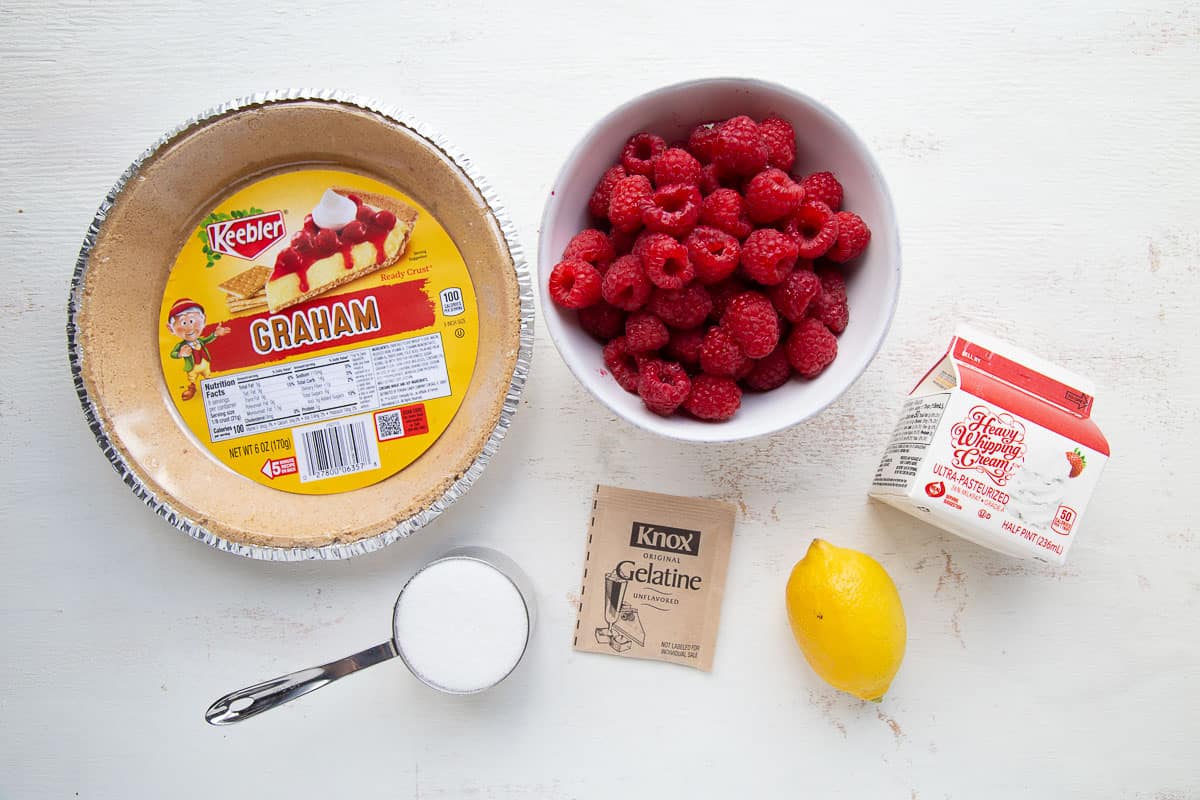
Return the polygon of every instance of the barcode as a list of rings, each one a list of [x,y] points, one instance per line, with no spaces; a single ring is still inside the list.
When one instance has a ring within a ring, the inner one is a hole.
[[[294,437],[299,460],[301,482],[305,482],[376,469],[380,466],[378,451],[369,415],[294,429]]]

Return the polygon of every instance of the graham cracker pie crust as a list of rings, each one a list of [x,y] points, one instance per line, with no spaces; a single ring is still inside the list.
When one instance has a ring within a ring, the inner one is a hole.
[[[420,528],[465,492],[482,471],[504,435],[523,387],[532,347],[532,295],[528,274],[511,228],[487,184],[420,124],[361,99],[335,93],[312,95],[276,93],[219,107],[169,134],[129,169],[99,211],[79,257],[69,310],[69,346],[78,393],[98,442],[134,492],[174,526],[220,549],[269,561],[346,557],[377,549]],[[272,173],[323,165],[362,174],[397,187],[435,214],[463,254],[478,300],[479,340],[475,371],[461,406],[444,433],[414,463],[376,484],[338,494],[310,495],[283,492],[248,480],[216,461],[180,423],[167,392],[156,347],[160,305],[171,265],[185,240],[193,234],[213,200]]]

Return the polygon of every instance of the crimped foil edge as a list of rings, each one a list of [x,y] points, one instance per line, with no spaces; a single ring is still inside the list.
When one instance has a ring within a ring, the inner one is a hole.
[[[442,136],[395,107],[343,91],[301,88],[267,91],[221,104],[189,119],[164,134],[130,164],[103,199],[86,232],[73,272],[67,310],[68,354],[73,380],[87,423],[106,458],[138,499],[175,528],[216,549],[253,559],[271,561],[339,560],[374,552],[422,528],[464,495],[482,474],[508,432],[526,382],[533,351],[534,308],[531,275],[514,226],[491,184],[477,171],[472,161]],[[78,339],[77,315],[82,301],[84,280],[100,230],[119,194],[147,160],[181,134],[195,126],[236,111],[278,103],[306,100],[331,101],[367,110],[414,131],[447,156],[473,184],[498,223],[511,256],[518,282],[520,309],[520,333],[517,360],[508,384],[499,418],[478,456],[442,495],[425,508],[386,531],[353,542],[289,548],[244,544],[221,537],[182,513],[144,484],[113,444],[82,377],[83,354]]]

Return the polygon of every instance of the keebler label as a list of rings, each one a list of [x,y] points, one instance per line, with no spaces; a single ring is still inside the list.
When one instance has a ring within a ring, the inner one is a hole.
[[[282,212],[274,211],[269,213],[212,223],[206,226],[208,245],[213,252],[249,260],[255,259],[286,236],[286,227]]]
[[[179,254],[167,282],[160,314],[159,350],[167,389],[184,423],[211,455],[248,479],[285,491],[320,495],[371,485],[403,469],[435,443],[457,413],[473,374],[478,344],[478,316],[474,289],[461,254],[440,223],[412,198],[376,180],[338,170],[302,170],[268,177],[226,197],[201,223]]]

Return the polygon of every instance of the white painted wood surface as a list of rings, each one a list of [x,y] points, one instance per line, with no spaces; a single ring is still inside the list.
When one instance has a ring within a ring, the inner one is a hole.
[[[468,2],[442,11],[427,3],[296,4],[5,2],[0,6],[0,443],[0,650],[0,797],[410,796],[428,798],[844,796],[918,798],[1111,797],[1171,800],[1200,797],[1200,537],[1192,504],[1200,474],[1200,370],[1196,340],[1200,278],[1200,9],[1196,2],[954,4],[758,3],[738,12],[707,4],[688,18],[633,2],[602,7]],[[755,75],[796,86],[837,108],[875,148],[897,200],[906,259],[901,305],[883,352],[857,385],[815,423],[741,446],[694,447],[648,439],[607,414],[576,385],[541,329],[525,404],[499,457],[467,499],[415,538],[354,562],[276,565],[233,558],[186,539],[144,510],[107,467],[82,421],[67,371],[63,328],[68,281],[80,239],[100,198],[129,161],[164,130],[200,109],[261,89],[294,86],[338,86],[400,104],[459,143],[503,193],[531,251],[545,191],[567,150],[597,116],[632,95],[675,80],[718,74]],[[1116,453],[1066,569],[1009,561],[867,501],[864,492],[906,389],[966,318],[1096,379],[1096,414]],[[732,499],[741,506],[714,673],[579,654],[570,650],[590,488],[596,481]],[[497,691],[463,700],[435,695],[389,663],[246,724],[218,730],[203,724],[202,710],[224,691],[383,640],[398,587],[422,561],[457,543],[494,544],[524,564],[540,588],[541,622],[525,666]],[[785,576],[814,533],[876,555],[896,578],[909,615],[909,653],[891,694],[877,707],[832,692],[811,673],[790,638],[781,603]]]

